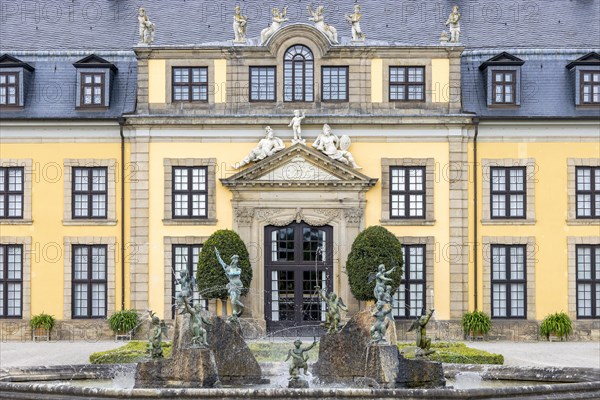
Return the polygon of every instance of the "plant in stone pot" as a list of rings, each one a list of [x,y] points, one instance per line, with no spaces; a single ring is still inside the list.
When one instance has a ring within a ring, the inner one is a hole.
[[[540,326],[540,335],[545,337],[547,340],[551,340],[551,337],[555,337],[559,340],[566,340],[573,331],[572,321],[567,314],[563,312],[558,313],[550,314],[545,317]]]
[[[482,311],[475,310],[475,311],[465,313],[462,318],[462,324],[464,332],[466,336],[470,336],[471,338],[480,337],[487,335],[490,330],[492,325],[492,321],[489,315]]]
[[[133,335],[135,330],[140,323],[140,318],[138,313],[134,310],[122,310],[114,313],[108,318],[108,322],[109,326],[116,336],[116,338],[125,337],[131,339]]]
[[[50,340],[50,333],[55,324],[55,318],[51,315],[50,315],[43,312],[33,316],[29,322],[29,324],[32,329],[33,340],[36,340],[42,338],[46,340]]]

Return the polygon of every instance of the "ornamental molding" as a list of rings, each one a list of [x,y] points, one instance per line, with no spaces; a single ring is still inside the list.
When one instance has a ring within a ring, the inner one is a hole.
[[[234,210],[234,217],[236,222],[241,225],[250,225],[254,219],[254,215],[255,213],[253,208],[245,207],[241,207]]]
[[[294,210],[290,209],[258,209],[256,213],[257,219],[266,225],[281,226],[286,226],[293,222],[299,223],[304,222],[312,226],[321,226],[329,224],[334,220],[340,218],[340,209],[303,209],[299,207]]]
[[[350,208],[344,210],[344,217],[347,223],[350,224],[358,224],[361,222],[364,212],[364,210],[360,208]]]

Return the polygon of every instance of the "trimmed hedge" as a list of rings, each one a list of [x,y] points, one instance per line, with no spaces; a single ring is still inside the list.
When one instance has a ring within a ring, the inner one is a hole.
[[[460,342],[432,342],[431,347],[436,352],[426,357],[427,359],[444,363],[475,364],[497,364],[502,365],[504,362],[504,357],[500,354],[490,353],[482,350],[471,348]],[[414,346],[414,342],[408,343],[398,343],[398,347],[400,350],[406,347]]]
[[[203,245],[203,250],[200,254],[196,278],[198,291],[204,299],[217,299],[226,300],[228,297],[226,286],[229,281],[217,259],[214,249],[216,247],[220,253],[221,257],[225,263],[229,264],[232,256],[237,254],[239,257],[239,267],[242,269],[241,278],[244,288],[241,294],[246,295],[251,282],[253,274],[249,258],[249,254],[245,244],[237,233],[232,230],[217,230],[212,234]]]
[[[389,277],[393,279],[391,285],[394,292],[399,287],[403,268],[402,247],[398,239],[390,232],[385,228],[381,226],[371,226],[361,232],[356,238],[351,249],[346,266],[351,291],[356,299],[364,301],[375,300],[373,293],[375,285],[375,280],[369,282],[369,274],[375,274],[379,265],[383,263],[388,271],[393,265],[397,265],[396,269]]]
[[[130,342],[119,348],[106,351],[92,353],[89,358],[91,364],[111,364],[132,363],[136,363],[150,358],[146,350],[148,343],[147,341],[130,341]],[[162,342],[164,357],[170,357],[172,348],[170,342]]]

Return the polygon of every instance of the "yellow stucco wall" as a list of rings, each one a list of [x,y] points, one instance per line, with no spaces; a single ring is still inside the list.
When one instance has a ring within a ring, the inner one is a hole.
[[[374,103],[379,103],[383,102],[383,59],[371,59],[371,101]]]
[[[432,101],[436,103],[449,103],[449,92],[450,70],[450,59],[432,59]]]
[[[223,59],[214,60],[215,90],[215,103],[226,103],[226,90],[227,78],[226,80],[227,72],[227,60]]]
[[[148,103],[159,103],[164,104],[166,101],[166,60],[162,59],[150,59],[148,62]]]

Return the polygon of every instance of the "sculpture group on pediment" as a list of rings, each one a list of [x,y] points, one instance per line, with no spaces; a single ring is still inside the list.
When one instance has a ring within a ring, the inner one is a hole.
[[[361,167],[357,165],[352,155],[348,150],[351,143],[350,139],[346,134],[339,138],[333,133],[331,128],[328,124],[324,124],[322,132],[312,144],[313,147],[335,160],[339,161],[356,169],[361,169]]]
[[[318,5],[314,11],[310,5],[308,5],[307,8],[309,15],[310,15],[309,20],[314,22],[314,27],[327,36],[330,41],[334,44],[338,44],[338,40],[337,29],[331,25],[325,23],[324,18],[324,6]]]
[[[282,140],[274,136],[274,133],[270,125],[265,128],[266,133],[264,138],[260,140],[256,147],[241,161],[230,166],[235,169],[238,169],[252,162],[257,162],[266,158],[285,148],[285,146]]]
[[[149,19],[146,11],[143,7],[139,9],[138,13],[139,33],[139,44],[150,44],[154,41],[155,25]]]
[[[268,40],[275,32],[279,30],[284,22],[288,21],[287,14],[287,7],[283,8],[281,13],[277,7],[272,9],[272,21],[270,26],[266,28],[261,31],[261,44],[265,44]]]
[[[241,8],[238,4],[235,8],[233,19],[234,41],[236,43],[245,43],[246,41],[247,24],[248,20],[247,16],[242,15]]]
[[[294,110],[294,116],[288,125],[288,127],[292,127],[293,131],[293,135],[292,144],[293,145],[298,143],[305,144],[305,139],[302,139],[301,132],[302,134],[301,125],[302,121],[305,117],[305,113],[303,111],[301,116],[300,114],[300,110]]]

